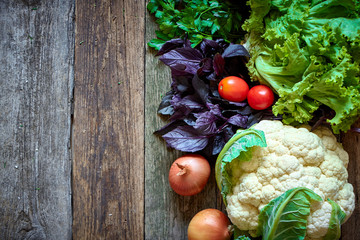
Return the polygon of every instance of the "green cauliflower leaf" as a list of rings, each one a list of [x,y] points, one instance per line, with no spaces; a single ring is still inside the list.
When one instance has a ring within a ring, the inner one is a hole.
[[[230,193],[234,183],[235,184],[233,175],[234,175],[233,171],[241,168],[238,166],[244,161],[250,161],[252,157],[252,148],[256,146],[263,147],[267,147],[265,136],[263,131],[249,128],[245,130],[240,129],[233,136],[225,145],[221,152],[219,154],[216,162],[215,171],[216,179],[217,183],[226,204],[226,195]]]
[[[328,240],[339,239],[341,235],[341,225],[344,221],[346,217],[346,215],[341,209],[339,205],[335,202],[329,199],[327,201],[331,204],[332,208],[331,216],[329,226],[328,231],[324,238],[324,240]]]
[[[307,219],[310,214],[310,206],[312,201],[322,202],[322,198],[311,190],[304,187],[297,187],[299,188],[294,188],[287,191],[278,197],[269,202],[261,211],[259,217],[259,229],[258,234],[263,236],[262,240],[281,240],[286,239],[293,240],[304,239],[306,234],[307,224]]]

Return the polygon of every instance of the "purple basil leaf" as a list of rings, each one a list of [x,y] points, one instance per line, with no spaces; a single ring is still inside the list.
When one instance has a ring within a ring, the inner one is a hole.
[[[190,115],[183,119],[183,120],[187,125],[191,126],[195,126],[196,122],[196,118],[191,114]]]
[[[253,110],[252,109],[249,105],[246,106],[242,108],[234,109],[228,109],[223,111],[223,113],[226,117],[226,115],[231,115],[231,116],[236,114],[240,114],[244,116],[246,115],[247,116],[251,114],[252,114]]]
[[[217,39],[216,41],[219,45],[221,49],[226,49],[229,45],[230,44],[223,39]]]
[[[173,90],[174,88],[177,92],[184,93],[190,91],[190,90],[192,87],[192,77],[190,78],[186,76],[173,76],[173,80],[171,86]]]
[[[182,99],[179,94],[175,94],[177,95],[173,95],[173,97],[171,103],[174,109],[174,113],[172,115],[170,119],[172,121],[180,119],[182,119],[186,116],[190,114],[192,110],[186,106],[187,105],[182,103]]]
[[[158,108],[158,113],[164,115],[172,115],[174,112],[173,105],[172,107],[171,102],[173,97],[173,93],[172,91],[168,91],[164,97],[163,97],[161,102]]]
[[[179,106],[180,107],[184,106],[191,110],[201,110],[203,107],[203,105],[197,101],[199,100],[196,96],[192,95],[188,95],[183,98],[180,98],[177,94],[176,96],[174,95],[172,103],[175,107],[176,110]]]
[[[220,153],[225,144],[225,141],[222,135],[216,135],[213,141],[212,147],[213,145],[212,154],[212,155],[216,155]]]
[[[212,98],[218,99],[221,98],[218,91],[218,81],[210,81],[210,91],[212,95],[211,99]]]
[[[164,43],[158,52],[155,56],[159,56],[164,54],[172,50],[183,46],[184,42],[185,41],[179,38],[177,39],[173,39],[168,41]]]
[[[193,74],[186,71],[186,65],[182,64],[178,63],[180,64],[175,64],[170,67],[172,76],[193,76]]]
[[[212,81],[216,81],[217,79],[216,78],[216,74],[217,73],[213,72],[205,78],[209,79],[208,80]]]
[[[205,135],[209,135],[215,133],[217,130],[216,124],[216,120],[218,119],[214,114],[208,111],[207,112],[197,113],[199,114],[194,114],[197,119],[194,128],[197,129],[200,134]]]
[[[208,137],[200,134],[192,127],[190,126],[180,126],[167,133],[162,136],[165,140],[168,146],[184,152],[196,152],[201,150],[205,148],[209,141]]]
[[[228,123],[229,123],[238,127],[245,128],[247,127],[248,116],[244,116],[240,114],[238,114],[233,116],[228,119]]]
[[[211,102],[220,104],[221,108],[226,109],[234,109],[234,107],[243,107],[247,106],[247,102],[235,102],[229,101],[220,97],[221,96],[216,96],[219,94],[217,93],[215,97],[215,93],[213,93],[214,97],[208,98],[212,101]]]
[[[204,75],[212,72],[213,70],[212,59],[210,58],[206,58],[202,59],[202,60],[200,64],[200,67],[197,72],[197,73],[199,76],[203,76]]]
[[[191,48],[191,43],[186,34],[183,47],[186,48]]]
[[[238,57],[226,58],[225,61],[225,71],[228,77],[229,76],[237,76],[245,80],[248,84],[250,88],[253,86],[254,86],[255,82],[250,81],[250,78],[247,72],[248,72],[248,70],[246,66],[246,61],[245,57],[240,56]]]
[[[174,95],[172,100],[171,102],[174,108],[174,113],[171,117],[170,120],[184,119],[186,117],[193,111],[199,111],[203,109],[205,107],[200,103],[199,102],[200,100],[194,95],[188,95],[183,98],[182,98],[178,95]]]
[[[230,44],[224,51],[222,55],[223,58],[235,57],[240,56],[245,56],[250,57],[250,56],[248,52],[243,45],[237,44]]]
[[[159,114],[166,115],[170,115],[174,114],[174,111],[173,106],[169,105],[167,106],[160,104],[158,111]]]
[[[177,94],[173,94],[172,98],[171,103],[175,108],[179,106],[180,104],[181,106],[180,102],[182,99],[180,94],[178,92]]]
[[[254,114],[253,114],[248,117],[247,128],[249,128],[253,125],[259,122],[260,122],[260,121],[262,118],[263,113],[261,111],[259,112],[258,112]]]
[[[180,108],[175,111],[174,112],[173,116],[172,114],[169,120],[172,121],[178,120],[182,120],[186,117],[191,113],[191,110],[185,107],[181,107],[183,108]]]
[[[195,74],[196,74],[197,70],[200,66],[200,63],[203,57],[203,56],[200,51],[197,50],[197,49],[185,47],[186,48],[182,48],[171,50],[170,52],[166,53],[159,58],[163,63],[167,65],[173,70],[180,72]]]
[[[208,102],[209,88],[209,87],[203,80],[198,77],[198,75],[194,75],[193,79],[192,80],[192,84],[195,91],[201,99],[204,104],[205,104]]]
[[[209,108],[211,113],[221,118],[224,118],[222,114],[222,112],[218,104],[213,104],[209,102],[205,105]]]
[[[216,53],[217,52],[219,52],[221,48],[218,42],[217,42],[213,40],[205,39],[201,42],[200,47],[200,48],[202,52],[205,56],[210,56]]]
[[[223,57],[219,54],[217,54],[214,56],[213,63],[213,67],[215,72],[217,76],[221,76],[223,74],[225,67],[225,61]]]
[[[229,101],[229,104],[240,107],[243,107],[247,105],[247,103],[245,102],[235,102]]]
[[[229,126],[224,127],[222,131],[223,133],[225,142],[228,142],[230,139],[235,133],[231,126],[227,125]]]
[[[172,121],[165,125],[161,128],[155,131],[154,134],[161,135],[163,135],[171,131],[177,127],[179,126],[183,126],[187,124],[185,122],[180,120],[175,120],[177,121]]]
[[[172,115],[171,116],[169,120],[172,121],[178,120],[182,120],[191,113],[191,110],[183,106],[183,107],[176,109]]]
[[[171,69],[171,75],[174,77],[183,76],[187,77],[191,77],[194,75],[191,73],[189,73],[183,70],[186,70],[186,67],[184,65],[178,64],[180,65],[176,65],[169,69]]]

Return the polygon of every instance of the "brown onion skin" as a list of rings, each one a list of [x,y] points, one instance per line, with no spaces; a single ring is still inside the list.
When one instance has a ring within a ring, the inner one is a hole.
[[[222,212],[216,209],[210,209],[206,209],[199,212],[193,217],[189,224],[188,229],[188,240],[230,240],[232,234],[229,228],[230,222],[227,216]]]
[[[169,182],[172,189],[178,194],[184,196],[191,196],[197,194],[203,190],[209,178],[210,174],[210,166],[207,160],[202,156],[198,154],[187,154],[181,157],[180,157],[174,161],[169,171]],[[179,164],[184,167],[186,172],[181,175],[177,175],[181,170],[177,164]]]

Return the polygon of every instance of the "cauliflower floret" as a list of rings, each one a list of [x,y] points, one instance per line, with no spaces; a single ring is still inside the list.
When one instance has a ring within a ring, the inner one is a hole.
[[[325,197],[325,198],[336,199],[338,198],[338,193],[339,189],[345,184],[343,182],[338,180],[338,178],[334,177],[327,177],[324,175],[323,174],[320,178],[319,183],[319,189],[324,193]]]
[[[257,147],[253,148],[253,159],[249,162],[241,162],[240,166],[242,175],[231,193],[227,195],[227,211],[230,219],[240,230],[256,230],[258,223],[258,217],[260,210],[272,200],[290,189],[297,187],[306,187],[318,194],[323,200],[330,199],[336,202],[344,211],[348,218],[354,210],[355,204],[355,197],[352,185],[347,182],[348,173],[346,169],[349,157],[328,128],[320,128],[313,133],[309,131],[310,127],[298,128],[284,125],[279,121],[270,121],[264,120],[253,127],[265,133],[267,147],[263,148]],[[327,231],[331,214],[331,204],[325,201],[320,203],[312,205],[311,212],[308,220],[307,239],[321,239]]]
[[[318,167],[307,166],[302,169],[304,177],[305,176],[309,176],[319,179],[321,177],[322,173],[320,168]]]
[[[260,130],[261,130],[265,132],[269,135],[274,134],[272,133],[276,134],[285,127],[281,121],[262,121],[253,128]]]
[[[316,202],[312,204],[311,209],[311,213],[308,218],[307,233],[307,235],[311,238],[320,238],[326,235],[328,228],[330,220],[332,210],[332,206],[331,205],[328,201],[323,201],[325,202]]]
[[[342,161],[338,158],[336,154],[330,151],[329,151],[327,155],[325,155],[325,159],[321,164],[320,168],[325,176],[328,177],[335,177],[339,179],[341,181],[346,181],[348,178],[348,174],[346,169]]]
[[[320,195],[320,197],[324,199],[325,196],[323,192],[321,190],[320,192],[319,186],[320,178],[322,175],[321,169],[318,167],[304,167],[302,170],[302,175],[299,181],[303,182],[304,184],[303,186],[313,191],[319,195]]]
[[[332,134],[331,130],[325,127],[319,127],[321,128],[317,128],[313,133],[315,133],[320,139],[321,137],[322,142],[327,149],[333,151],[337,148],[337,142],[336,137]]]
[[[257,177],[256,177],[255,173],[252,173],[248,174],[244,174],[240,180],[240,182],[237,186],[235,190],[238,194],[237,195],[238,199],[240,202],[250,204],[256,207],[261,203],[262,191],[261,193],[262,186],[259,182]]]
[[[290,153],[289,149],[282,145],[282,143],[276,140],[269,139],[271,140],[267,141],[268,149],[268,150],[270,153],[274,153],[279,156],[286,155],[286,154],[289,155]]]
[[[257,208],[250,204],[246,204],[239,202],[238,197],[234,195],[227,198],[228,205],[227,207],[227,211],[232,213],[229,217],[231,221],[234,225],[238,226],[240,230],[256,230],[258,226],[257,221],[258,223],[258,216],[259,212]]]
[[[284,192],[293,188],[300,187],[304,187],[305,183],[298,180],[299,179],[294,179],[290,176],[289,175],[285,175],[280,178],[279,179],[279,180],[283,186],[283,192]]]
[[[298,160],[295,156],[289,155],[281,155],[276,158],[276,160],[275,164],[277,168],[281,169],[282,173],[283,173],[289,174],[299,170],[300,164]]]
[[[335,151],[337,147],[337,141],[335,136],[333,135],[329,136],[324,136],[321,138],[324,145],[328,150]]]
[[[353,186],[349,183],[346,183],[343,187],[339,192],[337,202],[345,213],[347,214],[345,221],[349,218],[352,212],[354,211],[355,207],[355,195],[353,190]]]
[[[262,166],[260,166],[257,171],[256,174],[259,180],[259,182],[263,184],[264,185],[268,184],[273,178],[273,173],[269,168]]]
[[[302,157],[307,164],[308,165],[312,165],[317,166],[322,158],[324,157],[324,148],[320,138],[316,134],[310,133],[307,129],[303,128],[297,129],[290,126],[286,126],[286,130],[287,132],[282,140],[282,142],[290,151],[292,155],[298,157]]]
[[[262,188],[262,200],[263,202],[267,202],[267,203],[271,201],[273,199],[277,197],[282,194],[280,192],[275,190],[275,188],[271,185],[267,185]]]
[[[347,168],[348,166],[349,160],[349,156],[347,152],[345,151],[340,143],[337,143],[337,147],[335,151],[335,152],[339,158],[339,159],[343,161],[344,167]]]
[[[244,172],[252,172],[256,171],[257,167],[258,169],[259,163],[259,158],[253,158],[251,161],[247,161],[242,163],[240,167]]]
[[[342,143],[337,142],[336,138],[332,133],[330,129],[325,127],[321,127],[316,130],[313,132],[317,135],[318,135],[327,150],[335,152],[339,159],[343,161],[344,167],[347,168],[349,160],[349,158],[348,154],[343,148],[341,144]]]

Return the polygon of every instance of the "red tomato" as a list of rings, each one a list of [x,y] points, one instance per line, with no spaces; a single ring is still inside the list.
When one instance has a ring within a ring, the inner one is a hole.
[[[218,86],[218,91],[221,97],[227,100],[235,102],[241,102],[245,100],[249,91],[249,87],[247,83],[242,79],[238,77],[234,76],[230,76],[221,80]]]
[[[249,104],[253,109],[260,110],[266,109],[272,105],[274,101],[274,95],[271,89],[268,87],[264,85],[258,85],[253,87],[249,90],[247,98]]]

